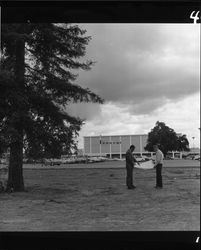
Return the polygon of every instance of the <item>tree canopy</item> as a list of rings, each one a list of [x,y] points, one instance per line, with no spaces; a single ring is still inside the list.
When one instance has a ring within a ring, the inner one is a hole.
[[[10,148],[9,179],[9,185],[16,189],[21,186],[23,190],[23,184],[19,185],[19,180],[15,177],[11,169],[15,169],[19,174],[22,164],[23,146],[28,155],[36,155],[38,152],[38,157],[51,155],[58,156],[62,150],[69,152],[76,144],[74,138],[77,136],[83,122],[79,117],[74,117],[67,112],[67,105],[71,102],[94,102],[103,103],[103,99],[99,96],[87,88],[84,88],[74,83],[78,75],[72,72],[78,69],[90,70],[93,63],[92,61],[80,61],[86,52],[86,48],[91,38],[85,35],[86,31],[81,29],[78,25],[66,24],[38,23],[20,23],[15,24],[2,24],[0,78],[0,139],[2,143],[1,151],[6,148],[6,146]]]
[[[148,133],[148,137],[147,144],[144,150],[153,151],[153,145],[158,144],[159,144],[160,149],[163,151],[164,155],[166,155],[168,151],[189,151],[189,143],[186,137],[186,135],[177,135],[177,133],[171,128],[167,126],[166,125],[164,122],[161,122],[157,121],[155,127]]]

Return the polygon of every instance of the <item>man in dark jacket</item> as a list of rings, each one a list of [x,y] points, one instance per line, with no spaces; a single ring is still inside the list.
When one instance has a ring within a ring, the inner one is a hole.
[[[135,148],[134,144],[133,146],[132,144],[128,150],[127,149],[126,156],[126,173],[127,171],[126,180],[126,184],[128,189],[133,189],[137,187],[133,185],[133,171],[134,165],[136,162],[139,166],[139,164],[133,155],[133,152]]]

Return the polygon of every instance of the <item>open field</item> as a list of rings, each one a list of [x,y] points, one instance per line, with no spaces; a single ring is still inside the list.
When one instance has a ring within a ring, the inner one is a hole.
[[[90,168],[84,168],[83,166],[71,165],[72,168],[67,168],[38,169],[34,169],[30,167],[24,169],[24,179],[26,188],[26,192],[18,193],[0,193],[0,231],[100,231],[153,231],[166,231],[170,230],[183,231],[200,230],[200,163],[193,161],[177,160],[175,161],[167,161],[163,170],[163,176],[164,188],[161,190],[154,189],[155,183],[155,170],[146,170],[134,169],[134,184],[138,187],[134,190],[127,190],[125,183],[125,162],[112,162],[96,163],[94,166],[90,164]],[[110,168],[106,169],[108,163]]]
[[[125,168],[125,160],[120,160],[118,161],[110,161],[94,163],[84,164],[85,163],[75,164],[62,164],[53,166],[41,164],[25,164],[23,165],[24,169],[31,169],[33,168],[42,169],[46,168],[51,169],[70,168],[114,168]],[[200,161],[194,160],[186,160],[182,159],[184,160],[164,160],[164,167],[200,167]]]

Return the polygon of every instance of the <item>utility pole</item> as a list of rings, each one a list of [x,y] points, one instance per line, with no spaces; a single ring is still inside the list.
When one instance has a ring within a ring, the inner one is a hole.
[[[101,158],[102,148],[101,150],[102,139],[100,134],[100,156]]]
[[[194,141],[195,137],[194,136],[192,137],[193,141],[193,149],[194,147]]]

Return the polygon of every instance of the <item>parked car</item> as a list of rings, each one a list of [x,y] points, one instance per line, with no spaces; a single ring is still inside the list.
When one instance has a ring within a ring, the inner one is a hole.
[[[101,162],[106,161],[107,158],[103,157],[89,157],[88,160],[89,164],[91,161],[91,163],[96,162]]]
[[[167,156],[166,155],[165,160],[172,160],[175,159],[171,156]]]
[[[194,158],[194,160],[199,160],[200,162],[200,155],[196,155]]]

